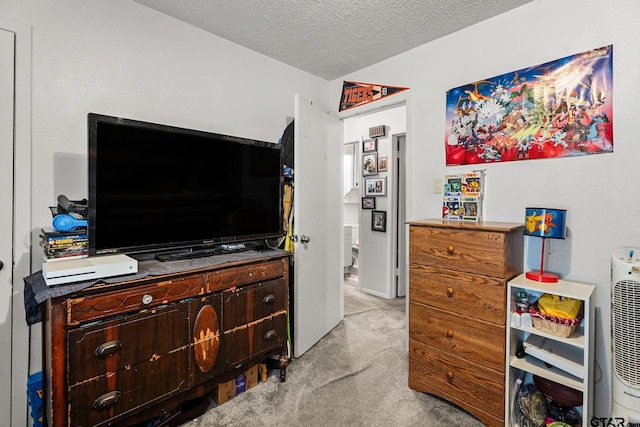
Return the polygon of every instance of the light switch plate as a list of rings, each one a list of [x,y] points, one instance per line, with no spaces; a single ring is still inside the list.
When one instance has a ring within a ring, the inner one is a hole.
[[[442,194],[443,192],[443,183],[441,178],[435,178],[437,179],[433,179],[433,194]]]

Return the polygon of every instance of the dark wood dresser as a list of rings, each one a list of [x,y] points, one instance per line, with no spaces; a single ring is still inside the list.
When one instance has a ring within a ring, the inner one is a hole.
[[[504,426],[505,378],[505,357],[506,283],[521,272],[523,255],[523,224],[488,222],[464,222],[439,220],[410,221],[409,348],[409,387],[417,391],[434,394],[458,405],[474,415],[485,424],[492,427]]]
[[[49,426],[82,426],[133,425],[169,413],[185,401],[202,396],[211,391],[221,382],[235,377],[250,364],[261,362],[269,356],[284,354],[286,350],[287,328],[289,255],[281,254],[235,261],[192,270],[111,284],[100,283],[73,294],[47,300],[44,306],[44,350],[45,416]]]

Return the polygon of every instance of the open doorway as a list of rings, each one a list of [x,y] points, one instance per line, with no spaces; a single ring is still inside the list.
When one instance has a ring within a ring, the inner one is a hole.
[[[406,294],[405,251],[406,238],[405,221],[405,159],[406,109],[404,103],[344,119],[344,160],[343,189],[345,195],[343,203],[343,222],[345,241],[345,263],[350,263],[345,269],[345,284],[355,285],[363,292],[389,299]],[[370,128],[385,129],[382,135],[370,135]],[[351,260],[347,259],[347,254],[351,254]],[[350,234],[351,246],[347,240]]]

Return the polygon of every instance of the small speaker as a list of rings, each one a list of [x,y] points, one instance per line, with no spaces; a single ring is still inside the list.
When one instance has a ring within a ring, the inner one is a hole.
[[[385,136],[385,125],[380,125],[369,128],[369,137],[371,138]]]

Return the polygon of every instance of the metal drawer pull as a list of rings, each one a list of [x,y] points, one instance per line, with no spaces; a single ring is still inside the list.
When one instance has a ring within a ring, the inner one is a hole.
[[[121,394],[119,391],[113,391],[105,394],[96,399],[93,405],[94,408],[105,408],[112,405],[116,403],[120,400]]]
[[[449,286],[446,290],[446,293],[449,298],[452,298],[454,294],[454,289],[450,287]]]
[[[123,345],[121,341],[117,340],[106,342],[100,345],[96,348],[94,352],[95,356],[99,357],[103,357],[114,353],[120,349]]]
[[[271,330],[266,333],[265,332],[264,339],[267,340],[271,340],[277,337],[277,333],[275,330]]]
[[[268,295],[263,298],[263,302],[266,304],[274,303],[276,300],[275,296],[271,294],[269,295]]]
[[[447,251],[451,256],[454,252],[454,246],[452,245],[448,245],[447,247]]]

